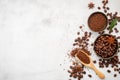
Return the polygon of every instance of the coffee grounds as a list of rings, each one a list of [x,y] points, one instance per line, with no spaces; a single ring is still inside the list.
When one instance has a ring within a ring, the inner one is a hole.
[[[77,48],[76,48],[74,49],[70,52],[70,55],[73,57],[75,57],[75,56],[79,49]]]
[[[89,55],[91,55],[90,51],[89,51],[86,49],[82,48],[81,50],[82,50]]]
[[[99,12],[96,12],[91,15],[90,16],[88,20],[88,24],[91,30],[96,31],[94,32],[98,32],[104,30],[106,27],[108,22],[106,17],[103,13]]]
[[[77,56],[83,63],[88,64],[90,63],[90,59],[89,58],[86,54],[79,50],[77,54]]]

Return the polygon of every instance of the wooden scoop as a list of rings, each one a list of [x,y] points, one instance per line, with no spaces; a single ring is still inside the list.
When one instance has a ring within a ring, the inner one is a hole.
[[[104,79],[105,78],[105,75],[101,72],[94,65],[92,60],[91,57],[85,52],[83,50],[79,50],[76,54],[75,57],[77,61],[80,61],[82,64],[94,70],[99,77],[99,78]],[[87,62],[85,60],[88,60]],[[80,54],[81,53],[81,54]],[[82,57],[81,56],[82,56]],[[81,58],[80,57],[81,57]],[[84,61],[83,60],[84,60]]]

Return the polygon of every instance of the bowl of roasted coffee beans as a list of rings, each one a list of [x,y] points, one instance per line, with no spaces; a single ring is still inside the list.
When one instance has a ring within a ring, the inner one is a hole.
[[[91,30],[97,32],[103,31],[107,26],[108,24],[108,19],[106,15],[104,13],[100,12],[95,12],[91,14],[88,19],[88,25]]]
[[[102,58],[107,59],[112,58],[116,53],[117,55],[118,47],[118,42],[115,36],[108,34],[103,34],[99,36],[98,36],[94,43],[94,50],[96,54]]]

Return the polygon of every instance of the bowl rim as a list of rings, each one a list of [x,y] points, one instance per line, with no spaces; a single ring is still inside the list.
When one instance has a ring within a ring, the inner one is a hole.
[[[98,36],[95,40],[93,45],[93,49],[96,55],[103,59],[110,59],[117,55],[118,51],[118,41],[116,37],[116,36],[109,34],[102,34]],[[102,57],[96,53],[95,48],[95,43],[97,39],[101,36],[102,36],[105,35],[113,36],[117,42],[117,47],[116,51],[112,56],[105,58]]]
[[[92,13],[91,13],[88,18],[87,24],[88,24],[89,29],[95,32],[99,32],[105,30],[105,29],[108,25],[108,18],[103,12],[97,11]],[[89,25],[89,21],[92,15],[93,16],[95,14],[99,14],[97,13],[101,14],[106,18],[107,22],[105,26],[104,26],[102,30],[96,31],[92,30],[90,26]]]

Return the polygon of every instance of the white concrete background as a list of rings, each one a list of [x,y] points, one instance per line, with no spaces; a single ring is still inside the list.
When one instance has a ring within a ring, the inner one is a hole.
[[[86,30],[90,31],[87,26],[86,22],[89,15],[90,14],[94,11],[96,11],[96,9],[90,10],[87,8],[88,3],[91,1],[95,3],[97,7],[97,5],[101,5],[101,0],[0,0],[0,80],[68,80],[68,73],[62,69],[66,69],[70,66],[66,66],[69,64],[69,60],[64,56],[66,56],[68,51],[71,50],[73,41],[75,39],[76,35],[75,35],[78,30],[78,27],[83,23],[86,27],[85,31]],[[109,5],[111,6],[111,10],[114,11],[118,11],[120,14],[120,4],[119,6],[120,0],[111,0]],[[105,74],[107,75],[105,80],[119,80],[120,76],[116,78],[112,78],[114,77],[109,74]],[[93,75],[95,75],[91,80],[99,80],[99,78],[98,78],[93,71],[89,70],[88,73],[93,73]],[[90,80],[86,77],[82,80]],[[93,56],[94,58],[97,56]],[[62,66],[59,65],[62,64]]]

